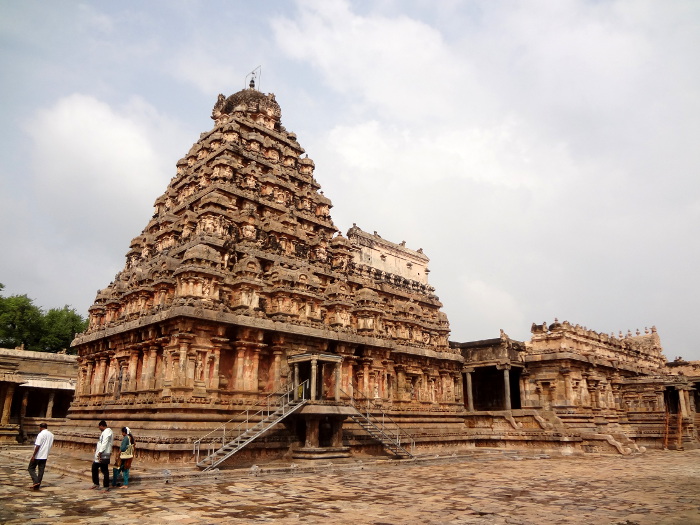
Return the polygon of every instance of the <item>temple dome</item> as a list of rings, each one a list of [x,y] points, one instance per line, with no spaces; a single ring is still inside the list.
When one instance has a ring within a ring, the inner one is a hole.
[[[281,119],[281,109],[275,98],[274,94],[265,94],[253,88],[241,90],[225,99],[223,95],[219,95],[219,99],[216,104],[213,111],[213,118],[216,118],[217,113],[222,114],[230,114],[239,108],[247,112],[253,113],[260,112],[264,113],[278,121]]]
[[[188,249],[183,256],[183,261],[207,261],[213,263],[217,263],[222,259],[218,251],[204,244],[200,243]]]

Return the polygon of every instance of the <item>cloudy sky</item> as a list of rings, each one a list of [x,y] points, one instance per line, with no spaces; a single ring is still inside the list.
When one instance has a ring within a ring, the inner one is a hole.
[[[6,294],[27,294],[43,309],[69,304],[85,315],[98,289],[106,286],[123,266],[128,245],[150,219],[153,203],[175,173],[175,164],[204,131],[212,129],[210,114],[219,92],[228,96],[244,87],[246,74],[261,65],[260,90],[275,93],[283,112],[282,121],[316,162],[316,177],[333,204],[332,217],[343,233],[353,224],[415,249],[421,247],[431,259],[431,279],[450,319],[454,341],[496,338],[501,327],[513,338],[528,339],[531,323],[564,319],[606,333],[657,327],[668,358],[700,359],[700,345],[695,332],[700,314],[700,146],[700,3],[693,1],[419,1],[135,1],[53,2],[0,0],[0,278]]]

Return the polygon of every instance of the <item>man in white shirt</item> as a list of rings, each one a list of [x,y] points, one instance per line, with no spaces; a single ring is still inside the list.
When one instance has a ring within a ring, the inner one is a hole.
[[[99,489],[99,472],[101,471],[103,475],[103,491],[108,491],[110,484],[108,468],[113,446],[113,433],[104,420],[98,423],[101,434],[98,440],[96,448],[94,461],[92,465],[92,475],[93,485],[92,489]]]
[[[48,427],[46,423],[41,423],[39,426],[40,430],[35,441],[35,447],[29,463],[28,470],[33,482],[32,488],[35,490],[39,489],[42,481],[49,452],[53,444],[54,436],[51,432],[47,430]],[[37,466],[38,468],[38,476],[37,473]]]

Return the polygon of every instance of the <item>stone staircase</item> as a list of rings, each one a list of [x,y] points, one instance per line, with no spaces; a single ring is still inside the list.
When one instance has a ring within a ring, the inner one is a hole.
[[[234,419],[228,421],[213,431],[194,442],[194,453],[196,457],[196,465],[206,471],[215,468],[293,413],[297,411],[309,401],[304,396],[308,386],[305,381],[296,389],[298,397],[294,395],[295,389],[287,384],[282,390],[271,394],[261,403],[252,407],[260,409],[252,413],[252,409],[247,410],[244,414],[244,420],[236,426],[233,426]],[[211,452],[200,459],[201,446],[209,444]]]
[[[408,434],[378,405],[364,395],[351,396],[341,390],[342,393],[350,399],[350,405],[357,411],[349,417],[371,436],[382,444],[384,448],[398,458],[414,458],[413,453],[405,448],[404,444],[409,444],[412,451],[415,446],[415,440]]]
[[[584,413],[576,411],[556,410],[550,417],[550,422],[553,418],[568,432],[578,434],[582,440],[582,448],[584,452],[595,452],[616,451],[620,454],[625,455],[636,453],[641,453],[646,449],[638,447],[636,443],[626,435],[619,422],[619,418],[616,414]]]
[[[413,454],[407,450],[401,445],[401,441],[393,436],[389,435],[374,421],[358,411],[357,414],[351,415],[350,418],[374,438],[382,444],[384,448],[399,458],[412,458]]]

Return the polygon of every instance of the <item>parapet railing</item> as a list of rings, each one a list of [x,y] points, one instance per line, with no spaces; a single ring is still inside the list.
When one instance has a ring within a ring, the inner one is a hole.
[[[250,430],[261,422],[278,412],[279,419],[283,418],[299,404],[308,400],[309,384],[308,380],[300,384],[295,388],[291,382],[286,383],[263,399],[238,414],[212,431],[193,442],[193,453],[196,457],[196,463],[200,464],[200,449],[204,444],[209,450],[209,455]],[[242,415],[244,421],[239,421]]]
[[[410,443],[410,453],[413,454],[415,447],[415,439],[398,425],[399,424],[386,413],[382,407],[360,392],[352,395],[340,389],[340,393],[349,398],[349,404],[355,408],[364,417],[370,421],[381,431],[390,438],[398,445],[403,447],[403,443]]]

